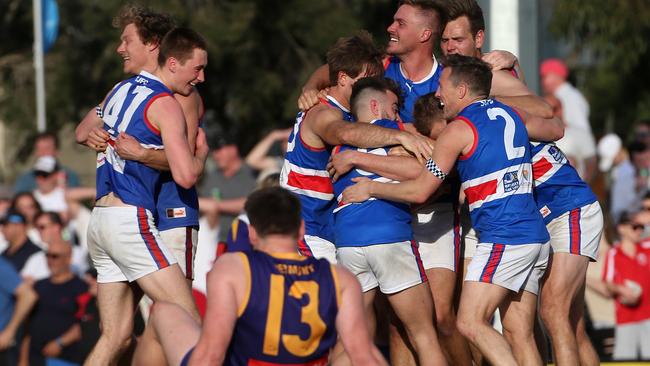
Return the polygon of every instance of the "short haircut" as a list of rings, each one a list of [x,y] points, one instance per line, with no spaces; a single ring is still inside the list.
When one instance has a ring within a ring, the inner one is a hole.
[[[284,189],[279,187],[270,187],[255,191],[248,197],[244,208],[249,218],[251,227],[254,227],[259,236],[263,237],[274,234],[293,236],[297,236],[301,225],[301,210],[300,201],[295,195]]]
[[[434,34],[431,38],[435,43],[439,39],[447,20],[446,1],[448,0],[401,0],[398,6],[406,5],[411,6],[417,9],[419,13],[428,19],[428,25],[432,30]]]
[[[483,13],[481,8],[475,0],[447,0],[447,22],[458,19],[463,16],[467,17],[469,22],[472,35],[475,36],[479,30],[485,30],[485,23]]]
[[[383,53],[375,44],[369,32],[363,30],[352,36],[339,38],[335,44],[328,50],[326,57],[329,68],[329,74],[330,84],[333,86],[337,84],[338,76],[339,72],[343,72],[354,79],[361,74],[365,70],[367,75],[382,75],[384,71],[383,64]]]
[[[629,211],[625,211],[620,214],[616,223],[616,225],[622,225],[631,224],[633,223],[633,219],[636,214],[636,212]]]
[[[444,66],[451,69],[450,79],[456,87],[461,81],[467,85],[472,95],[488,97],[490,93],[492,78],[492,73],[490,65],[480,59],[473,57],[454,54],[448,56],[445,61]]]
[[[188,28],[178,27],[168,32],[162,40],[160,46],[160,51],[158,57],[158,62],[160,66],[163,66],[168,58],[173,57],[183,64],[192,57],[194,48],[195,49],[207,50],[207,44],[204,38],[198,33]]]
[[[57,150],[59,149],[59,140],[58,135],[52,132],[40,132],[35,136],[34,141],[36,142],[40,140],[43,140],[52,139]]]
[[[354,85],[351,93],[350,102],[352,114],[356,116],[358,114],[358,110],[361,106],[360,104],[363,99],[372,92],[385,93],[389,91],[395,94],[398,99],[398,109],[402,104],[402,97],[400,88],[394,81],[381,76],[375,76],[371,77],[360,78]]]
[[[61,217],[57,212],[47,211],[38,212],[34,219],[35,222],[39,220],[42,217],[47,217],[50,222],[59,226],[63,227],[64,225],[63,221]]]
[[[165,35],[175,26],[174,21],[168,14],[158,13],[148,8],[132,5],[127,5],[121,9],[119,15],[114,18],[112,23],[114,27],[122,29],[130,24],[134,24],[141,40],[145,44],[160,44]]]
[[[418,132],[427,137],[430,135],[433,123],[444,120],[443,111],[439,98],[435,97],[435,93],[430,93],[418,98],[415,104],[413,112],[414,126]]]

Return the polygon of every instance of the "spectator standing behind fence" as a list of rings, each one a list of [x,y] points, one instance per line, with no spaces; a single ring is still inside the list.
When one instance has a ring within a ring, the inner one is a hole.
[[[609,189],[609,210],[613,223],[617,221],[622,213],[637,205],[638,201],[638,197],[635,186],[635,169],[630,159],[628,152],[622,145],[621,139],[615,134],[609,134],[602,137],[598,144],[599,167],[600,171],[608,175]]]
[[[57,159],[59,152],[59,144],[58,137],[53,133],[45,132],[37,135],[34,142],[34,155],[36,159],[46,156],[51,156]],[[31,170],[18,177],[14,186],[14,192],[18,193],[23,192],[33,192],[36,188],[36,178],[34,170]],[[76,172],[69,168],[63,167],[62,168],[61,178],[67,187],[76,187],[80,185],[80,181]]]
[[[209,225],[214,227],[218,219],[219,226],[218,241],[225,243],[231,222],[242,212],[247,195],[255,188],[256,181],[253,170],[244,161],[240,155],[238,147],[232,137],[221,137],[212,148],[211,156],[217,168],[206,172],[199,188],[200,198],[200,210],[213,218]]]
[[[9,262],[0,256],[0,362],[0,366],[15,366],[18,362],[18,350],[16,346],[16,338],[19,327],[28,315],[37,299],[37,296],[31,285],[21,279],[17,272]]]
[[[590,107],[582,93],[567,81],[569,71],[565,63],[558,59],[546,59],[540,66],[540,74],[543,91],[547,95],[555,97],[561,105],[562,120],[566,127],[564,137],[556,142],[562,151],[576,159],[574,166],[583,180],[590,184],[596,174],[596,161],[595,140],[592,133],[589,118]]]
[[[624,213],[618,223],[617,230],[621,241],[608,251],[606,256],[603,277],[605,284],[605,294],[615,299],[616,311],[616,322],[614,360],[634,360],[639,359],[650,360],[650,299],[650,247],[640,243],[643,225],[637,221],[635,216]]]
[[[68,243],[56,241],[49,244],[47,255],[47,263],[51,276],[35,283],[34,288],[39,296],[39,300],[31,317],[25,342],[29,344],[29,354],[21,354],[21,361],[29,360],[26,364],[33,366],[45,365],[46,358],[54,358],[77,364],[83,361],[77,344],[81,337],[81,328],[79,324],[80,306],[82,299],[88,290],[88,285],[71,271],[71,264],[72,248]]]

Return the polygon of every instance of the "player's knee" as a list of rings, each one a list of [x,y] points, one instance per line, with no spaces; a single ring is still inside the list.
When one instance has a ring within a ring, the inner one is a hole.
[[[477,328],[478,323],[476,319],[472,317],[459,314],[459,315],[456,321],[456,326],[459,331],[464,337],[473,342],[476,338],[476,334]]]
[[[451,336],[454,332],[456,328],[456,317],[453,311],[436,311],[436,323],[439,333],[444,336]]]

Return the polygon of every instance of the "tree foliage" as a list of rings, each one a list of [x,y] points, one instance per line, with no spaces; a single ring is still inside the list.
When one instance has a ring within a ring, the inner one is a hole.
[[[591,120],[596,127],[603,129],[607,120],[611,120],[615,131],[624,136],[629,132],[634,121],[650,118],[650,89],[647,84],[650,79],[650,46],[648,42],[650,38],[650,3],[646,0],[623,0],[619,1],[599,0],[556,0],[551,28],[556,35],[569,41],[572,46],[572,54],[570,59],[577,68],[578,78],[582,83],[592,107]]]
[[[379,43],[385,43],[385,30],[397,5],[392,0],[293,0],[279,1],[257,0],[158,0],[142,1],[142,5],[173,15],[179,25],[192,27],[206,37],[209,45],[209,57],[205,83],[199,87],[207,109],[207,125],[234,134],[246,149],[271,128],[290,126],[297,111],[296,102],[300,88],[310,73],[324,61],[325,50],[338,38],[362,28],[372,31]],[[58,0],[60,19],[59,38],[45,58],[48,129],[56,130],[64,124],[77,123],[87,111],[98,103],[115,83],[123,79],[121,60],[116,53],[120,31],[111,26],[112,17],[126,2],[99,0]],[[35,126],[34,79],[32,61],[32,16],[31,1],[10,0],[0,3],[0,97],[0,119],[19,131],[34,132]]]

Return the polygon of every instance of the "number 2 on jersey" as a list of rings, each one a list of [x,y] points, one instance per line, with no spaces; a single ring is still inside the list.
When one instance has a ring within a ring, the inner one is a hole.
[[[308,325],[310,329],[310,336],[305,340],[301,339],[299,335],[287,334],[281,334],[282,317],[285,298],[284,284],[285,280],[284,276],[271,273],[269,302],[263,346],[263,353],[272,356],[277,356],[279,352],[280,340],[289,353],[299,357],[305,357],[311,355],[318,347],[327,327],[319,315],[319,303],[318,299],[319,287],[318,283],[314,281],[295,281],[289,289],[288,296],[301,300],[306,294],[309,300],[301,309],[301,322]]]
[[[512,160],[516,158],[520,158],[524,156],[525,152],[525,146],[518,147],[514,147],[515,126],[515,122],[511,116],[502,108],[498,107],[493,108],[489,108],[487,111],[488,117],[492,120],[497,120],[497,117],[501,117],[505,120],[504,141],[505,150],[508,160]]]

